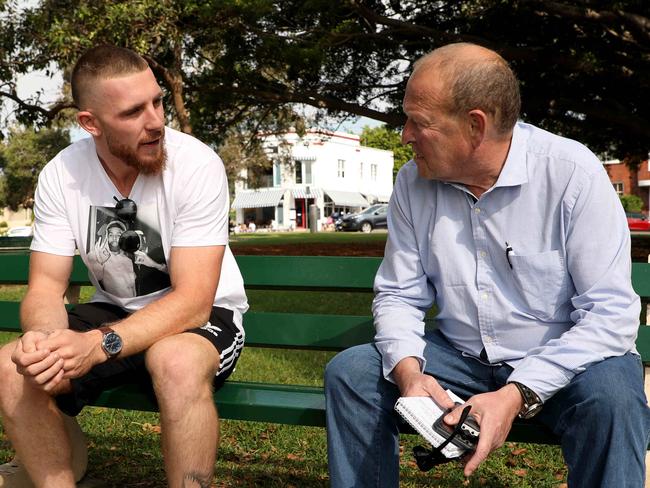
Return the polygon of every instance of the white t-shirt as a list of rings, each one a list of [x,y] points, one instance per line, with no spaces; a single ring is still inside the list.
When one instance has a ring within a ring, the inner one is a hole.
[[[233,310],[236,324],[241,328],[241,316],[248,308],[242,277],[228,244],[228,215],[229,201],[227,181],[222,161],[214,151],[190,135],[166,127],[165,136],[167,163],[161,174],[155,176],[139,174],[128,198],[137,204],[136,220],[130,222],[117,216],[115,209],[116,201],[128,197],[120,194],[102,167],[92,138],[83,139],[64,149],[47,164],[39,176],[34,205],[35,223],[31,250],[72,257],[77,249],[89,271],[90,280],[97,289],[92,301],[112,303],[130,311],[136,311],[170,291],[168,269],[171,247],[226,246],[214,305]],[[139,239],[139,250],[132,253],[125,252],[118,247],[119,235],[128,230],[135,231]]]

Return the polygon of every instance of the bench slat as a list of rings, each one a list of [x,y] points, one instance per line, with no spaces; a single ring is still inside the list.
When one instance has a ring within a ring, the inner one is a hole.
[[[292,288],[296,287],[308,289],[334,288],[344,290],[371,291],[375,275],[382,258],[362,257],[295,256],[273,256],[270,260],[268,256],[237,256],[236,259],[242,273],[246,286],[251,288],[262,287],[266,289],[279,288]]]
[[[299,287],[356,289],[363,291],[371,290],[375,274],[381,262],[381,258],[369,257],[290,256],[236,256],[236,260],[242,272],[246,285],[250,287],[258,287],[275,288],[280,281],[283,287]],[[0,284],[26,284],[29,267],[29,254],[24,252],[0,253]],[[642,297],[650,297],[650,265],[645,263],[632,263],[632,280],[635,291]],[[75,255],[71,283],[83,285],[90,284],[85,266],[79,256]]]
[[[231,382],[226,383],[215,395],[215,401],[218,407],[220,418],[286,424],[325,427],[325,400],[323,388],[291,385],[273,385],[249,382]],[[93,404],[94,406],[134,410],[157,411],[157,406],[152,391],[145,391],[137,385],[128,384],[104,392]],[[516,420],[508,439],[515,442],[530,442],[542,444],[557,444],[558,440],[547,428],[536,422]],[[405,424],[400,429],[405,433],[413,434],[415,432]]]
[[[267,422],[296,425],[324,426],[325,399],[322,388],[305,386],[287,385],[274,385],[258,383],[228,381],[214,396],[221,418]],[[91,404],[95,406],[133,410],[154,411],[158,410],[153,393],[135,384],[127,384],[104,392]]]
[[[324,350],[338,350],[359,344],[370,342],[374,335],[374,328],[371,316],[357,316],[286,313],[246,312],[244,320],[247,345],[257,346],[291,348],[310,348]]]
[[[644,263],[632,263],[632,282],[635,292],[641,297],[650,297],[650,264]]]

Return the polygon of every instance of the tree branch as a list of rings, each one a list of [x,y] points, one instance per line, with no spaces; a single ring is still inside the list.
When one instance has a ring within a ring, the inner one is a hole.
[[[541,0],[520,0],[525,4],[533,6],[539,10],[565,18],[576,20],[580,20],[598,23],[599,22],[605,23],[610,25],[620,23],[625,24],[627,28],[637,34],[644,44],[650,42],[650,19],[641,15],[627,12],[620,10],[613,11],[603,10],[597,10],[584,6],[577,6],[553,1]],[[619,38],[627,42],[631,41],[618,33]]]
[[[38,113],[48,122],[52,120],[63,110],[70,108],[76,108],[73,102],[64,100],[57,102],[48,109],[36,104],[31,104],[21,99],[13,89],[11,92],[4,91],[0,91],[0,96],[8,98],[16,103],[21,108],[31,113]]]
[[[188,134],[193,134],[188,112],[186,108],[183,96],[183,78],[179,71],[169,69],[163,66],[150,56],[142,55],[149,64],[153,71],[157,73],[162,77],[172,96],[172,101],[178,120],[181,131]]]

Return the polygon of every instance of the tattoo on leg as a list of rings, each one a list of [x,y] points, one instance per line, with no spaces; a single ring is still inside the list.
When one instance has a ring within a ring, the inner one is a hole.
[[[192,488],[197,486],[201,488],[210,488],[211,483],[212,479],[212,474],[208,473],[188,472],[183,477],[183,488]]]

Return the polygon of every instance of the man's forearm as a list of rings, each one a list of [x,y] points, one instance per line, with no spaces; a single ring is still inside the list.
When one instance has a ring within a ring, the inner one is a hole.
[[[409,377],[421,374],[421,368],[419,360],[414,357],[406,357],[397,363],[392,372],[393,379],[397,385],[400,391],[404,391]]]
[[[63,296],[54,295],[50,293],[46,293],[29,290],[28,291],[21,303],[20,313],[21,323],[21,327],[24,332],[32,330],[51,330],[64,328],[68,328],[68,319],[66,310],[64,305]]]
[[[121,356],[128,356],[145,350],[153,344],[164,337],[180,333],[203,325],[208,321],[212,307],[212,300],[197,301],[197,298],[177,291],[173,291],[163,297],[151,303],[123,320],[110,325],[121,337],[123,341],[123,348]]]

